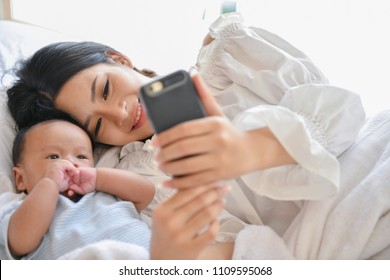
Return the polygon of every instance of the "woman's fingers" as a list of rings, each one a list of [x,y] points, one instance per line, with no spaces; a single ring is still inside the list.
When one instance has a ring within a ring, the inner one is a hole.
[[[151,258],[158,259],[195,259],[199,254],[215,237],[218,231],[219,226],[216,220],[224,204],[223,197],[228,188],[218,187],[214,185],[208,185],[189,189],[180,190],[173,196],[156,206],[153,212],[152,237],[151,244]]]
[[[206,191],[190,200],[188,203],[184,204],[181,207],[174,209],[177,214],[175,218],[175,222],[183,224],[190,224],[195,223],[194,226],[199,228],[208,224],[216,218],[220,211],[218,205],[222,204],[222,200],[228,189],[227,187],[213,187]],[[189,192],[196,188],[191,189],[183,190],[183,192]],[[198,223],[194,222],[198,221]]]
[[[215,168],[216,162],[214,159],[215,154],[207,153],[199,154],[195,156],[188,156],[174,161],[170,161],[159,165],[160,170],[168,174],[172,174],[177,177],[178,176],[190,175],[195,173],[204,172]],[[198,184],[204,184],[203,182]]]
[[[220,180],[229,179],[222,175],[220,170],[216,169],[210,169],[202,172],[198,172],[193,174],[176,177],[174,177],[164,182],[163,181],[163,186],[168,187],[180,189],[183,189],[197,187],[199,183],[200,184],[208,184],[217,180]]]
[[[218,194],[221,198],[227,190],[229,189],[225,186],[214,184],[212,185],[205,185],[194,188],[179,191],[174,195],[165,201],[160,203],[157,207],[161,206],[168,215],[185,207],[190,208],[192,207],[191,201],[198,200],[198,206],[204,206],[205,203],[210,202],[210,200],[201,200],[208,196],[212,193]],[[203,205],[200,204],[203,203]]]
[[[220,199],[214,202],[207,207],[202,208],[198,211],[188,220],[185,231],[188,231],[188,235],[193,235],[194,238],[201,234],[205,232],[212,223],[215,222],[218,215],[222,210],[224,206],[224,201]]]
[[[199,75],[195,73],[192,77],[194,85],[196,88],[199,97],[205,109],[207,116],[225,117],[222,110],[208,89]],[[177,131],[172,130],[175,128],[172,128],[159,134],[158,137],[158,142],[160,146],[164,146],[166,143],[170,143],[178,140],[181,138],[190,137],[195,134],[201,134],[202,132],[196,130],[201,128],[201,126],[197,124],[191,126],[190,123],[194,121],[189,121],[179,125],[175,127]],[[190,127],[188,128],[186,127],[187,123]],[[195,122],[203,120],[195,120]]]
[[[153,218],[163,223],[169,230],[173,232],[180,228],[180,233],[185,226],[187,226],[191,221],[199,219],[198,218],[200,214],[204,219],[205,224],[201,225],[203,226],[209,223],[218,216],[217,210],[218,210],[214,204],[223,202],[223,198],[229,188],[227,187],[201,186],[199,187],[191,188],[178,191],[175,195],[156,206],[153,214]],[[196,230],[200,230],[199,226]]]
[[[157,135],[154,141],[158,147],[163,148],[176,142],[193,137],[202,135],[210,133],[214,127],[213,126],[213,122],[217,121],[218,118],[212,117],[197,119],[181,123],[167,130],[162,132]]]
[[[213,241],[214,241],[218,233],[220,228],[220,223],[219,225],[218,221],[214,220],[213,222],[208,225],[208,227],[204,228],[201,232],[197,232],[194,238],[193,239],[193,246],[195,246],[198,248],[204,248],[208,245]]]
[[[157,135],[156,140],[156,145],[160,149],[155,153],[156,160],[163,162],[190,155],[191,154],[198,154],[203,152],[212,150],[224,140],[225,134],[223,133],[228,123],[227,119],[219,117],[209,117],[207,118],[190,121],[180,124]]]
[[[155,153],[155,160],[162,163],[176,160],[177,159],[197,154],[201,154],[207,152],[212,149],[214,143],[210,143],[208,140],[207,134],[203,134],[201,135],[197,135],[193,137],[187,138],[182,139],[181,141],[176,143],[176,145],[167,145],[162,149]]]
[[[162,145],[160,150],[156,153],[155,157],[160,169],[164,172],[175,177],[169,182],[175,182],[170,186],[181,188],[205,184],[213,182],[232,178],[241,173],[241,168],[245,168],[245,165],[248,160],[243,160],[246,155],[247,148],[245,148],[246,142],[245,134],[238,131],[224,118],[208,118],[197,124],[203,128],[198,128],[198,132],[202,130],[202,134],[195,134],[187,138],[183,137],[175,141],[169,142],[168,138],[174,139],[173,130],[162,138]],[[179,129],[174,132],[183,135],[190,135]],[[192,124],[186,127],[192,128]],[[196,130],[195,126],[192,131]],[[237,165],[238,161],[241,164]]]

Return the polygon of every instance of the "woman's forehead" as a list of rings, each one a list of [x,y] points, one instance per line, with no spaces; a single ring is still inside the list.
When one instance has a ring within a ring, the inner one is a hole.
[[[92,83],[92,82],[96,77],[98,75],[110,69],[110,65],[108,64],[98,64],[93,66],[92,66],[81,71],[72,77],[68,82],[87,82]]]
[[[100,64],[93,66],[83,70],[78,73],[66,82],[60,90],[56,100],[58,106],[63,98],[71,98],[75,97],[82,98],[86,98],[90,95],[91,91],[96,84],[96,81],[98,77],[108,70],[109,65],[105,64]]]

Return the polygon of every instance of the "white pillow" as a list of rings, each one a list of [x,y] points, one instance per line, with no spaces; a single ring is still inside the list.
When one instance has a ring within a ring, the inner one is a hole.
[[[11,157],[13,140],[15,136],[15,131],[14,129],[15,125],[13,120],[8,111],[6,103],[7,98],[5,92],[1,91],[0,94],[1,95],[0,100],[0,128],[1,126],[0,135],[0,172],[12,179],[12,161]],[[9,185],[2,184],[0,187],[0,193],[5,191],[9,191]]]
[[[13,140],[15,136],[15,124],[9,113],[7,106],[7,99],[6,90],[12,83],[14,77],[10,71],[19,59],[28,57],[42,47],[53,42],[63,41],[78,40],[68,36],[38,27],[26,24],[10,21],[0,21],[0,109],[0,176],[6,176],[13,181],[12,170],[12,161],[11,157]],[[0,183],[0,194],[7,191],[14,191],[12,184]]]

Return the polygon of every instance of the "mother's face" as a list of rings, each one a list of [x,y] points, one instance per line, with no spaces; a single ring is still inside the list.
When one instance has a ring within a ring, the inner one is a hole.
[[[139,90],[142,83],[142,75],[125,65],[103,63],[93,66],[82,71],[67,81],[61,89],[55,101],[55,107],[68,113],[84,124],[98,142],[111,145],[123,145],[133,141],[142,140],[151,136],[153,133],[144,109],[139,100]]]

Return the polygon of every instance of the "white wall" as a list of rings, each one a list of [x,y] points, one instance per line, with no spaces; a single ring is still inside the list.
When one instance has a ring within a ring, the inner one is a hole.
[[[361,94],[368,113],[370,114],[390,107],[387,65],[390,65],[390,42],[387,38],[390,25],[390,11],[385,0],[237,0],[237,8],[244,16],[248,24],[262,27],[280,35],[302,50],[312,58],[333,84],[346,88]],[[87,40],[93,40],[109,44],[126,53],[140,67],[148,67],[156,70],[161,74],[181,68],[188,68],[195,60],[202,38],[206,34],[208,24],[218,16],[221,1],[203,0],[161,0],[68,0],[64,1],[42,0],[14,0],[14,16],[18,19],[76,35]]]
[[[291,1],[275,0],[241,0],[238,5],[238,9],[241,10],[249,24],[260,26],[280,35],[299,48],[312,58],[329,79],[331,83],[354,91],[361,95],[367,110],[369,114],[385,109],[390,109],[390,74],[388,70],[390,63],[390,7],[387,0],[295,0]]]

